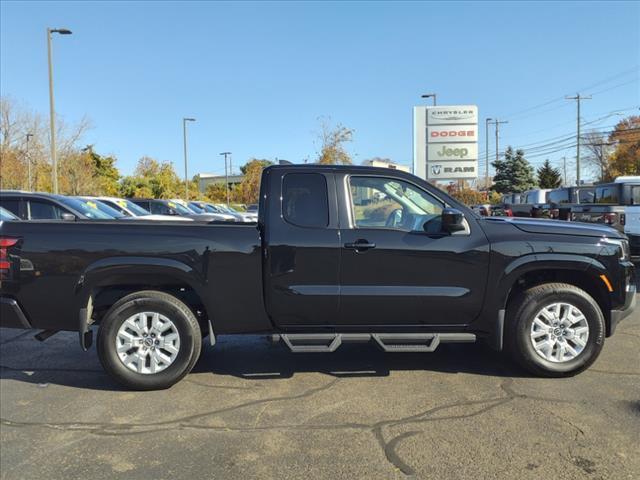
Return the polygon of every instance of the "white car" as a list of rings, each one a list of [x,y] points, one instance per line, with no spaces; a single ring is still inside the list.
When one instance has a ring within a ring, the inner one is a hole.
[[[101,197],[87,197],[98,201],[114,209],[128,217],[135,217],[144,220],[167,221],[194,221],[190,217],[153,214],[129,200],[115,197],[99,196]]]

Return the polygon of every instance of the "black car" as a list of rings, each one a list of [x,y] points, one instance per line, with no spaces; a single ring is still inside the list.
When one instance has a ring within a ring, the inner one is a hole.
[[[630,261],[627,237],[607,226],[526,218],[480,217],[446,193],[411,174],[386,168],[319,165],[276,165],[263,170],[258,223],[186,223],[178,228],[165,222],[0,222],[0,255],[6,259],[0,271],[0,326],[78,332],[83,349],[90,347],[94,329],[98,329],[97,348],[100,361],[110,376],[130,388],[148,390],[168,387],[187,375],[200,356],[203,335],[214,345],[218,336],[228,334],[268,334],[294,352],[332,352],[346,342],[369,342],[388,352],[432,352],[441,344],[483,341],[497,350],[507,350],[518,363],[535,375],[554,377],[572,376],[591,366],[620,321],[630,314],[636,303],[634,267]],[[33,264],[33,270],[22,271],[22,264]]]
[[[0,191],[0,206],[8,210],[23,220],[56,220],[73,221],[77,219],[86,220],[112,220],[117,217],[103,210],[102,206],[89,200],[52,194],[15,191]]]

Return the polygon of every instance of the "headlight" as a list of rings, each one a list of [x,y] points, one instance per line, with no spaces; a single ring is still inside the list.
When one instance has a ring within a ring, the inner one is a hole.
[[[610,245],[618,247],[619,251],[619,260],[630,260],[630,248],[628,240],[622,239],[617,239],[603,238],[601,243],[605,245]]]

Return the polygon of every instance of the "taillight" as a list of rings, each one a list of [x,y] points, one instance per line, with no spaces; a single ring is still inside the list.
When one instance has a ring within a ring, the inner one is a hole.
[[[615,213],[607,213],[605,214],[604,215],[604,223],[608,224],[609,225],[615,224],[617,219],[617,214]]]
[[[512,209],[508,208],[507,207],[504,211],[506,215],[506,216],[511,217],[513,217],[513,213]]]
[[[19,240],[14,238],[0,237],[0,280],[6,279],[4,278],[7,277],[11,267],[11,262],[8,255],[8,248],[14,246]]]

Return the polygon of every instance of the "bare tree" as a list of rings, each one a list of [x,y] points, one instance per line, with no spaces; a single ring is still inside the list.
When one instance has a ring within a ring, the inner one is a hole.
[[[611,179],[610,168],[610,159],[613,149],[608,142],[606,137],[596,131],[590,131],[584,136],[582,146],[590,153],[586,158],[585,156],[586,163],[595,169],[599,177],[599,181],[607,181]]]
[[[323,119],[321,123],[321,131],[319,134],[319,139],[321,143],[321,147],[318,158],[318,164],[352,164],[351,158],[345,147],[345,144],[352,141],[354,131],[340,124],[333,126],[328,119]]]

